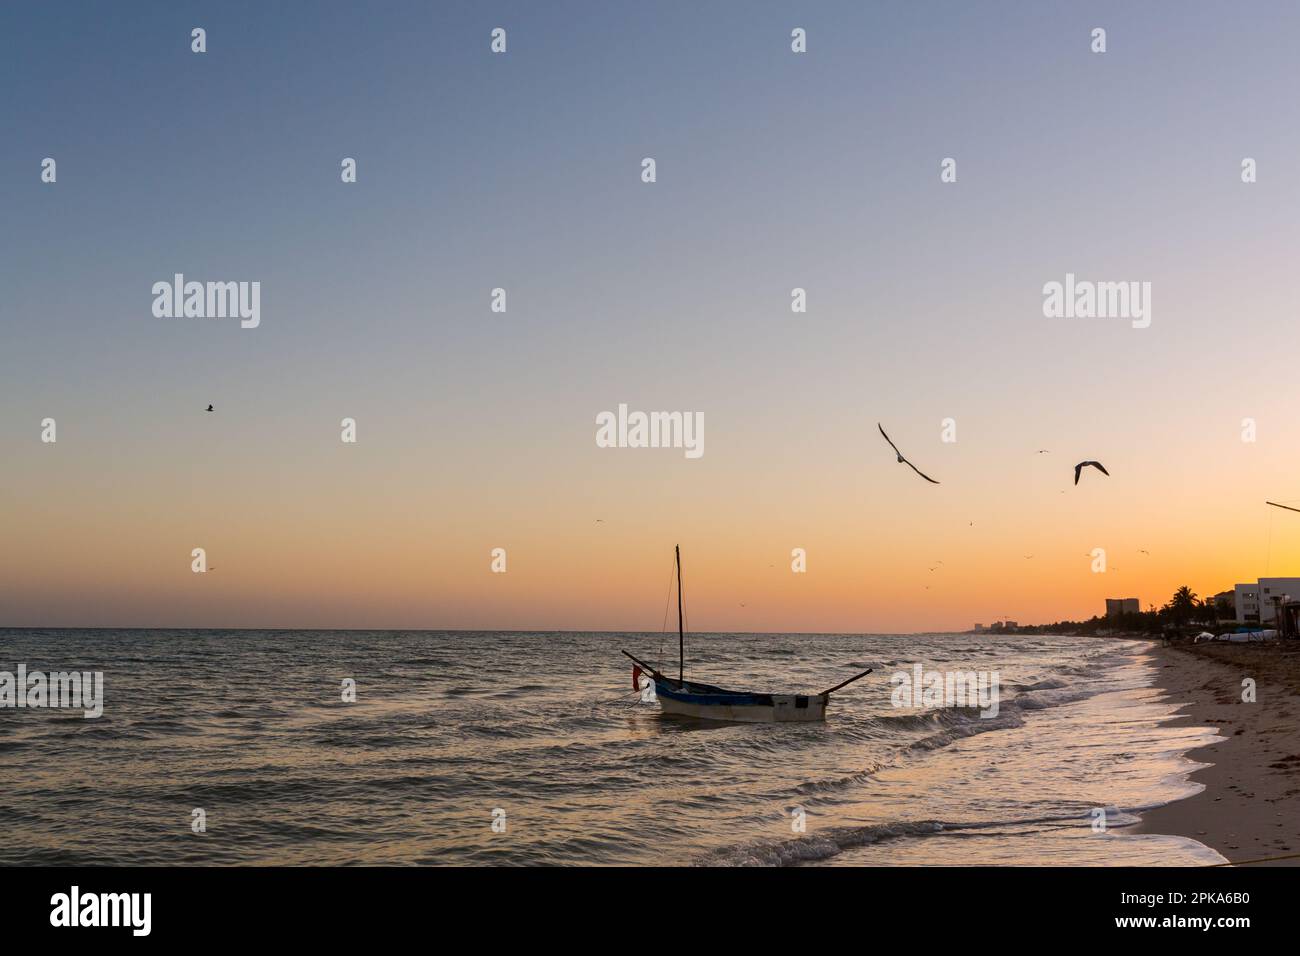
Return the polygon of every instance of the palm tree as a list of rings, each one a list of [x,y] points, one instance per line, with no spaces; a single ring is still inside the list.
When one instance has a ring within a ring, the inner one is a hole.
[[[1195,613],[1197,608],[1196,602],[1197,596],[1188,586],[1182,586],[1177,589],[1166,607],[1166,609],[1177,625],[1185,624]]]

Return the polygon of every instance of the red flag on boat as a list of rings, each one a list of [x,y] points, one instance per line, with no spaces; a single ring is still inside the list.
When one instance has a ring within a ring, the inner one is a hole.
[[[634,664],[632,672],[632,682],[635,690],[641,690],[640,679],[643,672],[639,666]]]

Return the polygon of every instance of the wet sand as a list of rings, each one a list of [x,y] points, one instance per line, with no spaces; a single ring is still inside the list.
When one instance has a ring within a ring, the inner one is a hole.
[[[1136,831],[1187,836],[1215,849],[1229,861],[1242,862],[1293,854],[1297,857],[1255,865],[1300,866],[1300,646],[1228,644],[1153,647],[1157,671],[1156,683],[1174,700],[1184,704],[1179,713],[1200,725],[1217,728],[1222,740],[1188,753],[1190,760],[1211,765],[1193,772],[1191,779],[1206,785],[1204,792],[1146,813]],[[1242,701],[1244,678],[1256,681],[1255,704]]]

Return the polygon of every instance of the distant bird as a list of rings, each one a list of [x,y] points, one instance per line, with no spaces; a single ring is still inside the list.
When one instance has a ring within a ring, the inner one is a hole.
[[[212,404],[209,404],[206,409],[207,412],[212,412],[214,409]]]
[[[917,474],[928,482],[938,484],[939,482],[925,474],[903,456],[896,446],[884,431],[882,426],[878,422],[878,428],[880,432],[896,453],[898,463],[907,463]]]
[[[1139,553],[1148,554],[1149,556],[1150,552],[1144,549],[1139,549]]]
[[[1031,555],[1027,555],[1023,556],[1026,560],[1031,559],[1034,557],[1032,554]]]
[[[604,523],[603,520],[604,519],[595,519],[595,523]]]
[[[1039,454],[1048,453],[1050,453],[1050,450],[1044,449],[1040,449],[1036,452]]]
[[[1086,460],[1077,464],[1074,468],[1074,485],[1078,484],[1082,468],[1086,466],[1093,466],[1109,477],[1109,473],[1106,469],[1100,462],[1093,460]]]

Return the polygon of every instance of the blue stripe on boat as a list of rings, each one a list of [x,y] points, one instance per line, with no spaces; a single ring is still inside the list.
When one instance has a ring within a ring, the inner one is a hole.
[[[693,685],[687,682],[687,691],[679,690],[663,681],[655,681],[656,694],[677,701],[707,706],[773,706],[771,695],[727,691],[705,685]],[[706,692],[690,692],[697,688],[701,690],[708,688]]]

